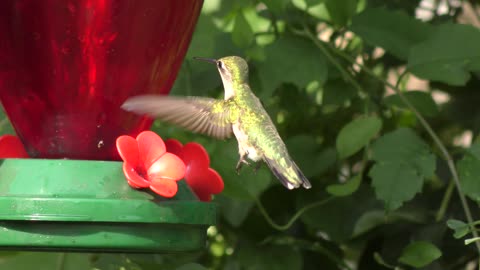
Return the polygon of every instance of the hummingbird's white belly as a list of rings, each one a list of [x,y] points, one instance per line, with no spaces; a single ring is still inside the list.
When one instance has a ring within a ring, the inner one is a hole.
[[[248,135],[239,128],[239,124],[233,124],[232,127],[233,132],[238,142],[240,156],[246,155],[249,159],[256,162],[262,159],[262,157],[258,151],[251,145],[248,139]]]

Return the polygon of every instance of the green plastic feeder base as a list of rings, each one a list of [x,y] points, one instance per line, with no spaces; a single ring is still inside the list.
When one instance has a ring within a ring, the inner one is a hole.
[[[72,160],[18,159],[0,159],[0,248],[9,249],[34,250],[98,252],[135,252],[150,253],[192,251],[204,248],[206,243],[206,231],[209,226],[215,224],[216,211],[214,203],[200,202],[184,181],[180,181],[178,194],[173,199],[166,199],[149,192],[135,190],[128,185],[123,174],[121,162]]]

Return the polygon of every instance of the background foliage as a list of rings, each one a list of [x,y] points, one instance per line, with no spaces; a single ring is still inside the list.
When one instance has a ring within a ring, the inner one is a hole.
[[[289,191],[282,187],[265,167],[255,174],[247,166],[238,176],[234,169],[238,157],[236,141],[216,141],[157,122],[152,128],[164,138],[175,137],[183,142],[194,141],[202,143],[209,150],[214,168],[218,170],[225,180],[225,191],[214,200],[219,206],[218,226],[208,229],[209,241],[206,250],[191,254],[151,255],[66,254],[50,253],[1,253],[0,266],[6,269],[103,269],[249,270],[260,269],[288,270],[311,269],[473,269],[478,266],[479,249],[471,232],[474,225],[468,223],[478,219],[480,194],[480,110],[478,106],[480,81],[480,5],[474,1],[449,0],[413,1],[344,0],[206,0],[193,40],[173,90],[172,95],[223,96],[220,78],[212,66],[192,60],[192,56],[217,57],[239,55],[249,60],[251,88],[263,101],[293,157],[312,183],[313,189]],[[3,132],[13,132],[4,120],[2,127]]]

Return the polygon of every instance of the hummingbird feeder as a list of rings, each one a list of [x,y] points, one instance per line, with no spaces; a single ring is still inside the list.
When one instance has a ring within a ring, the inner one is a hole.
[[[169,94],[189,44],[202,4],[202,0],[78,0],[74,1],[54,0],[1,0],[0,5],[0,100],[21,142],[14,136],[4,136],[0,141],[0,184],[0,248],[7,249],[100,252],[172,252],[197,250],[205,247],[207,227],[216,223],[216,210],[214,204],[209,202],[211,194],[217,193],[224,187],[220,177],[209,166],[208,156],[202,147],[193,143],[183,145],[174,140],[164,141],[152,132],[144,131],[150,127],[153,120],[124,111],[119,107],[128,97],[144,94]],[[213,188],[200,184],[206,179],[215,183]]]

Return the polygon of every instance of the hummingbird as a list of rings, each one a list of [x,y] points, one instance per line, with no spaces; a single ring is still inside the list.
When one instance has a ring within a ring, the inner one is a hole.
[[[311,184],[292,159],[274,124],[260,101],[251,90],[248,81],[249,68],[247,63],[243,58],[236,56],[229,56],[218,59],[195,57],[193,58],[215,64],[220,74],[224,89],[224,100],[205,97],[182,97],[151,95],[136,96],[128,99],[122,106],[124,110],[147,115],[177,125],[193,132],[207,135],[219,139],[226,139],[234,135],[238,142],[239,159],[236,166],[238,174],[243,164],[249,164],[247,158],[253,162],[264,161],[273,173],[286,188],[293,189],[302,186],[307,189],[311,188]],[[262,163],[257,163],[257,169]]]

